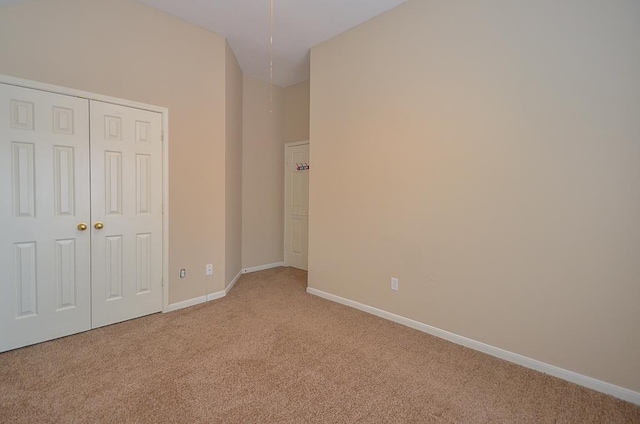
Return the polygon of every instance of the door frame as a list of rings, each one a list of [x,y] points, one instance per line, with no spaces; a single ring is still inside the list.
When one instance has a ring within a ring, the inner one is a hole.
[[[162,250],[163,254],[162,279],[163,292],[162,299],[162,312],[169,312],[168,306],[169,280],[169,166],[169,128],[168,124],[169,120],[169,112],[168,108],[113,97],[71,88],[44,83],[0,74],[0,83],[47,92],[80,98],[88,100],[92,100],[159,113],[162,115],[162,142],[163,146],[162,163],[162,189],[163,197],[162,201],[163,225],[163,231]]]
[[[284,235],[283,242],[283,265],[288,268],[286,242],[287,238],[287,174],[287,149],[290,147],[294,147],[304,145],[309,145],[309,151],[310,149],[310,140],[303,140],[301,141],[285,143],[284,146],[284,182],[283,211],[283,231]]]

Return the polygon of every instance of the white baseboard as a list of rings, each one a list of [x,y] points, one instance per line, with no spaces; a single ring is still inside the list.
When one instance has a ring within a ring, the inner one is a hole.
[[[225,295],[229,295],[228,294],[234,286],[239,279],[243,273],[243,272],[241,269],[232,280],[229,285],[225,288],[225,292],[224,290]]]
[[[281,267],[284,266],[284,262],[276,262],[278,263],[274,263],[268,264],[252,267],[242,269],[243,274],[255,272],[273,268],[277,267]]]
[[[168,306],[165,312],[170,312],[196,305],[210,301],[216,300],[224,297],[228,294],[240,277],[243,271],[240,271],[234,278],[225,290],[212,293],[184,301],[168,305]]]
[[[308,287],[307,292],[325,299],[351,307],[432,335],[449,341],[511,362],[550,375],[615,397],[635,404],[640,405],[640,393],[571,371],[511,352],[480,342],[404,317],[322,291]]]
[[[199,296],[199,297],[171,304],[169,304],[165,312],[170,312],[196,305],[207,302],[207,296]]]
[[[222,291],[215,292],[207,295],[206,296],[207,301],[217,300],[218,299],[223,298],[226,294],[224,290]]]

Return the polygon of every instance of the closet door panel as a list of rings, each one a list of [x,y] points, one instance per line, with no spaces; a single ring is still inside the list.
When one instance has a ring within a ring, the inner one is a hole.
[[[162,303],[162,114],[91,100],[91,170],[92,192],[92,246],[93,328],[161,311]]]
[[[88,100],[9,85],[0,83],[0,269],[4,270],[0,283],[0,352],[86,330],[91,327],[90,260],[90,231],[80,231],[79,224],[90,222],[89,138],[89,104]]]

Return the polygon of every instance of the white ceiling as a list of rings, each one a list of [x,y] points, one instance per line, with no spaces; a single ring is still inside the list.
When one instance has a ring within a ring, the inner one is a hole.
[[[274,68],[273,83],[279,86],[286,87],[307,80],[310,72],[309,55],[310,48],[405,2],[407,0],[274,0]],[[270,0],[140,0],[141,2],[221,35],[227,38],[245,74],[266,81],[270,81]],[[25,2],[30,0],[0,0],[0,6]]]
[[[274,4],[274,84],[284,87],[309,79],[309,48],[314,46],[405,2],[407,0],[273,0]],[[270,0],[140,0],[144,3],[224,36],[227,38],[245,74],[269,82],[270,55],[269,51],[270,21]]]
[[[274,71],[273,80],[276,85],[285,87],[309,79],[309,48],[329,39],[406,1],[407,0],[274,0]],[[144,3],[224,36],[227,38],[245,74],[266,81],[270,80],[270,18],[270,0],[140,0]]]

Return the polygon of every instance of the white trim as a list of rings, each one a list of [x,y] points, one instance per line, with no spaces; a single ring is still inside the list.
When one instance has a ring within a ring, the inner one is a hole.
[[[208,294],[207,296],[206,294],[206,302],[211,301],[219,299],[225,297],[226,294],[224,290],[222,291],[220,291]]]
[[[241,269],[232,280],[229,285],[225,288],[225,295],[229,295],[228,294],[234,286],[239,279],[243,273],[243,272]]]
[[[310,141],[308,140],[305,140],[301,141],[285,143],[284,145],[286,150],[287,147],[292,147],[302,145],[310,144]]]
[[[640,405],[640,393],[571,371],[511,352],[477,341],[404,317],[379,309],[328,293],[309,287],[307,293],[354,308],[449,341],[505,360],[574,383],[615,397],[632,403]]]
[[[129,100],[117,98],[81,90],[44,83],[15,77],[0,74],[0,83],[12,85],[30,89],[34,89],[42,91],[93,100],[124,106],[151,111],[162,113],[164,114],[167,110],[167,108]]]
[[[289,165],[287,161],[288,157],[288,148],[306,145],[310,145],[310,140],[301,141],[286,143],[284,145],[284,180],[285,184],[284,189],[283,209],[284,213],[283,221],[284,225],[284,232],[283,255],[284,260],[283,263],[285,267],[290,265],[288,258],[287,245],[287,241],[289,237],[290,228],[289,223],[287,210],[288,190],[289,181],[288,178],[288,169]]]
[[[242,271],[239,271],[229,284],[225,289],[225,290],[212,293],[207,295],[207,301],[210,301],[219,299],[225,297],[231,290],[238,280],[242,274]]]
[[[251,273],[269,269],[284,266],[284,262],[276,262],[278,263],[274,263],[268,264],[252,267],[242,269],[242,274]]]
[[[169,219],[169,110],[165,108],[162,113],[163,129],[162,139],[163,149],[163,163],[162,167],[163,171],[163,203],[162,207],[163,217],[163,305],[163,311],[168,309],[169,295]]]
[[[172,312],[181,309],[193,306],[207,302],[207,296],[201,296],[196,298],[195,298],[175,303],[167,305],[167,309],[162,312]]]
[[[162,115],[163,135],[163,154],[162,163],[163,174],[162,178],[163,188],[163,262],[162,277],[163,289],[162,312],[170,312],[169,297],[169,178],[169,112],[168,108],[113,97],[71,88],[54,85],[5,75],[0,74],[0,83],[8,84],[25,88],[32,89],[103,102],[160,113]]]
[[[237,274],[229,285],[225,290],[212,293],[184,301],[168,305],[166,309],[163,309],[163,312],[170,312],[204,303],[222,298],[226,296],[230,291],[238,280],[242,274],[242,271]]]

